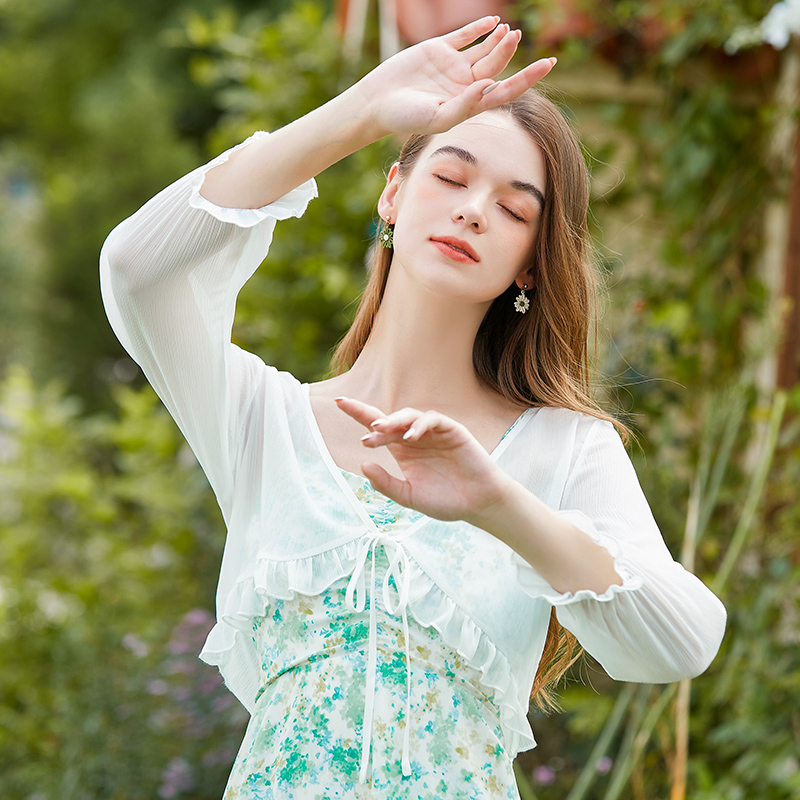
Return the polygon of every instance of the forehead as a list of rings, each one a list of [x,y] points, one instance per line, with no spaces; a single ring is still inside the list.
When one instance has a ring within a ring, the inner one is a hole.
[[[499,112],[485,112],[455,126],[448,131],[433,135],[421,153],[420,160],[430,158],[439,148],[449,145],[466,150],[476,157],[478,168],[497,171],[503,179],[529,181],[545,189],[545,173],[544,159],[541,150],[531,137],[510,114]]]

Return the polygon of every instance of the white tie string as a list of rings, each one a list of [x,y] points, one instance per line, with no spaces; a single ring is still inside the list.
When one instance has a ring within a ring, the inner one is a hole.
[[[354,570],[347,587],[346,602],[351,610],[360,612],[364,610],[368,593],[370,604],[370,611],[367,680],[366,684],[361,763],[359,782],[365,784],[369,764],[374,712],[377,663],[377,606],[374,595],[376,547],[382,544],[389,557],[389,564],[384,578],[382,590],[384,605],[387,613],[393,616],[400,614],[402,618],[405,647],[407,688],[405,729],[403,739],[402,768],[404,776],[410,776],[409,735],[411,706],[410,701],[410,662],[407,606],[410,587],[410,563],[404,548],[397,540],[385,533],[377,532],[365,536],[360,540]],[[371,570],[369,592],[365,592],[365,576],[367,555],[371,555]],[[396,604],[392,603],[390,579],[394,580],[397,598]]]

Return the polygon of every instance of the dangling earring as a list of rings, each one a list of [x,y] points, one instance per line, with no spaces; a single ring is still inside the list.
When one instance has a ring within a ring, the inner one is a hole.
[[[393,247],[393,229],[388,217],[387,217],[385,226],[380,236],[380,243],[383,248],[390,249]]]
[[[515,298],[514,307],[516,311],[522,314],[526,313],[530,306],[530,301],[524,291],[528,289],[528,285],[526,282],[520,292],[520,294]]]

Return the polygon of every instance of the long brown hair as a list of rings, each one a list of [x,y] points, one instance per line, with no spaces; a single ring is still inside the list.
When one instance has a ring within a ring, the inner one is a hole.
[[[491,112],[509,114],[531,137],[544,156],[547,188],[538,233],[530,255],[533,278],[530,309],[524,316],[514,310],[514,298],[519,289],[513,284],[492,302],[478,331],[473,348],[473,365],[480,379],[514,404],[528,407],[543,406],[567,408],[613,422],[626,437],[626,428],[601,409],[592,398],[588,345],[590,328],[595,317],[596,283],[591,262],[587,221],[589,197],[589,175],[577,138],[555,104],[533,89]],[[368,340],[384,294],[393,251],[375,245],[370,277],[353,323],[333,354],[332,368],[336,375],[350,369]],[[552,689],[580,653],[575,637],[559,625],[553,609],[543,654],[533,685],[531,700],[541,708],[555,707]],[[401,180],[409,174],[431,136],[414,134],[405,142],[397,162]]]

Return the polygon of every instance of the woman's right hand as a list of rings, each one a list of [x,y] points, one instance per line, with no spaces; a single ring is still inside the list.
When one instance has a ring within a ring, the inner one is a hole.
[[[499,22],[499,17],[485,17],[446,35],[422,42],[393,56],[336,98],[272,134],[237,151],[224,163],[208,172],[200,194],[215,205],[237,208],[259,208],[269,204],[349,154],[388,134],[441,133],[470,117],[517,97],[547,74],[556,60],[543,58],[495,85],[493,78],[505,69],[519,45],[520,33]],[[469,48],[472,43],[488,33],[486,40]]]
[[[506,23],[498,24],[499,17],[484,17],[448,34],[427,40],[400,52],[378,66],[351,89],[360,96],[377,136],[388,134],[437,133],[445,131],[468,118],[517,97],[544,77],[554,67],[555,59],[541,59],[495,85],[494,78],[507,67],[519,44],[522,32],[510,29]],[[489,33],[483,42],[470,47],[477,39]]]

